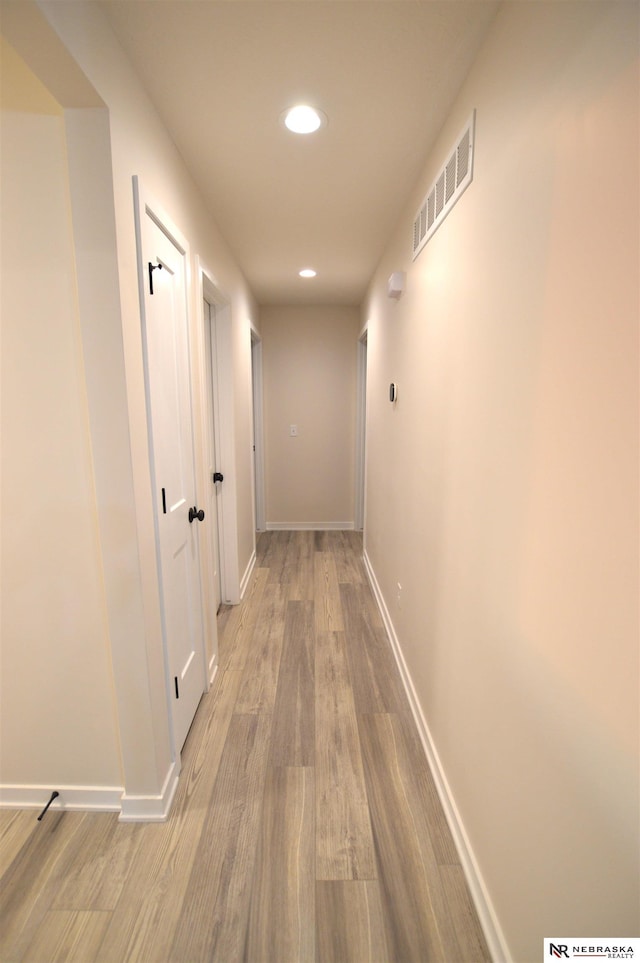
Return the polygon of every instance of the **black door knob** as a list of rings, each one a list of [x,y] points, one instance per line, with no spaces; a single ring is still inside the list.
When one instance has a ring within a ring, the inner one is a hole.
[[[189,523],[191,523],[196,519],[200,521],[203,521],[205,517],[205,514],[203,510],[198,510],[196,506],[189,509],[188,517],[189,519]]]
[[[223,482],[224,478],[223,474],[217,471],[213,473],[213,481],[214,483],[219,482]]]

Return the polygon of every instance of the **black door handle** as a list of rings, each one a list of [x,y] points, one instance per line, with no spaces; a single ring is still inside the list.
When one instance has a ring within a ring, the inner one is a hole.
[[[196,506],[189,509],[189,513],[188,515],[190,524],[196,519],[200,521],[203,521],[205,517],[205,514],[203,510],[198,510]]]
[[[219,482],[223,482],[224,478],[223,474],[217,471],[213,473],[213,481],[214,483]]]

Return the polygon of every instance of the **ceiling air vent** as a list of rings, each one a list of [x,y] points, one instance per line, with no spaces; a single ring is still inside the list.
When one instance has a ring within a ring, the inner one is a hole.
[[[439,172],[431,188],[427,194],[414,220],[413,231],[413,258],[415,259],[432,235],[437,229],[472,180],[475,122],[475,109],[449,154],[449,158]]]

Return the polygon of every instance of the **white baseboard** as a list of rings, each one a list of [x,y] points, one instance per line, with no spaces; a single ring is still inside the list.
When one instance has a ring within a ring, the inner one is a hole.
[[[164,822],[168,817],[177,787],[180,768],[180,764],[175,762],[170,765],[161,794],[144,796],[122,794],[121,809],[119,821],[124,822]]]
[[[492,959],[501,963],[512,963],[512,958],[472,848],[426,720],[424,716],[386,604],[369,558],[365,550],[364,559],[366,571],[391,644],[418,731],[456,847]]]
[[[123,787],[106,787],[18,785],[1,785],[0,790],[0,808],[15,809],[31,809],[42,810],[49,800],[53,791],[57,791],[59,795],[51,805],[51,811],[62,810],[120,812]]]
[[[119,821],[161,822],[165,821],[169,813],[178,782],[180,765],[173,762],[168,773],[161,793],[153,796],[128,796],[121,787],[110,787],[15,785],[7,784],[0,786],[0,808],[42,810],[49,800],[54,789],[60,795],[52,802],[50,811],[119,812]]]
[[[241,581],[240,588],[240,601],[242,600],[250,581],[256,562],[256,553],[254,548],[246,569]]]
[[[354,522],[333,521],[329,522],[323,522],[305,523],[290,522],[266,522],[266,531],[275,531],[279,530],[286,531],[320,531],[343,530],[354,530]]]

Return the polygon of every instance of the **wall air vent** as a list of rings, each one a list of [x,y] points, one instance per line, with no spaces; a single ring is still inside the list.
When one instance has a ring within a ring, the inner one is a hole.
[[[475,131],[475,109],[449,154],[448,159],[441,169],[415,217],[413,227],[413,259],[415,259],[473,179],[473,162]]]

